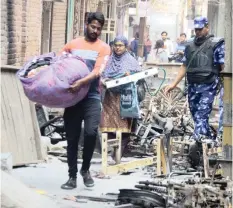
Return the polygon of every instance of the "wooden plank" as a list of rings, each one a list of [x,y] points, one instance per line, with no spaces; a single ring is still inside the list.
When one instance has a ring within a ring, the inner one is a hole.
[[[1,70],[2,80],[1,90],[2,92],[2,104],[1,108],[3,115],[3,122],[2,126],[4,132],[2,140],[5,143],[1,146],[1,150],[7,152],[12,152],[13,158],[13,165],[18,164],[30,163],[34,161],[38,161],[38,159],[42,159],[42,155],[40,143],[40,138],[38,124],[36,129],[35,124],[37,120],[34,107],[33,108],[33,112],[30,106],[29,101],[24,94],[24,92],[21,84],[17,78],[14,70],[10,70],[11,66],[4,67],[9,70]]]
[[[107,144],[108,138],[108,134],[106,133],[102,133],[101,140],[102,138],[102,172],[105,174],[107,174],[107,169],[108,163],[107,165],[108,150]]]
[[[37,124],[37,117],[35,117],[35,105],[29,101],[27,97],[24,95],[24,91],[22,86],[21,83],[18,82],[18,87],[20,94],[21,101],[23,112],[25,119],[25,124],[26,126],[30,126],[30,129],[27,130],[27,134],[28,140],[31,142],[27,142],[28,146],[28,148],[32,150],[31,153],[27,152],[30,154],[31,158],[31,160],[39,159],[43,159],[45,158],[41,158],[37,151],[39,147],[41,152],[41,148],[40,145],[36,144],[35,139],[40,139],[40,135],[39,128],[35,130],[34,127],[36,121]],[[31,106],[32,104],[34,108],[34,114],[32,114],[33,112],[31,112]]]
[[[167,168],[167,164],[166,160],[165,151],[164,147],[163,140],[161,140],[161,160],[163,172],[163,174],[167,174],[168,172]]]
[[[139,167],[148,166],[156,163],[156,157],[149,157],[147,158],[139,159],[125,163],[117,164],[119,165],[108,166],[107,169],[106,173],[109,174],[116,174],[126,172],[130,170],[132,170]]]
[[[208,149],[207,154],[208,156],[214,154],[222,153],[223,151],[222,152],[222,147],[218,147],[216,148],[212,148]]]
[[[13,118],[11,114],[11,104],[9,98],[9,92],[7,86],[10,83],[8,78],[10,73],[8,72],[3,72],[5,73],[1,73],[1,77],[2,81],[1,86],[2,92],[1,96],[2,98],[1,102],[2,101],[1,105],[3,114],[4,116],[4,120],[7,134],[7,138],[1,138],[2,144],[3,142],[7,143],[7,145],[3,145],[3,147],[9,147],[9,149],[2,149],[2,152],[12,152],[13,159],[13,163],[18,154],[18,149],[16,145],[15,146],[16,140],[15,142],[16,134],[15,129],[11,127],[13,127]]]
[[[16,82],[16,78],[15,74],[11,72],[8,76],[9,76],[9,81],[13,84],[9,85],[8,83],[8,95],[10,95],[9,100],[11,104],[11,113],[13,120],[13,127],[16,133],[16,137],[15,139],[18,150],[18,155],[16,159],[15,157],[15,162],[23,161],[27,161],[31,159],[33,159],[29,156],[28,151],[32,151],[30,149],[26,149],[24,148],[25,144],[28,145],[27,143],[31,140],[27,141],[26,136],[27,138],[27,131],[26,129],[30,128],[30,126],[26,127],[24,124],[24,120],[27,118],[23,118],[22,107],[24,106],[21,106],[20,96]]]
[[[33,123],[32,122],[32,127],[34,131],[34,139],[33,143],[34,143],[36,144],[32,147],[35,147],[37,155],[37,158],[40,159],[46,159],[44,158],[43,157],[41,143],[41,137],[39,129],[39,125],[37,121],[36,110],[35,112],[35,107],[34,103],[30,102],[30,108],[31,116]]]
[[[1,66],[1,72],[4,71],[12,72],[16,73],[21,67],[9,65],[5,65]]]
[[[1,113],[2,111],[1,117],[2,115],[1,120],[1,139],[0,146],[1,152],[7,152],[5,151],[9,149],[9,142],[7,142],[9,137],[8,134],[9,133],[5,130],[7,129],[6,126],[6,119],[4,114],[5,110],[3,108],[3,104],[1,104]]]
[[[17,145],[19,152],[18,150],[18,154],[19,154],[15,160],[15,162],[17,162],[22,159],[22,160],[27,159],[31,159],[26,156],[27,155],[27,151],[31,151],[24,148],[25,144],[25,143],[29,142],[25,139],[26,138],[26,128],[30,128],[29,126],[27,127],[25,126],[24,122],[25,118],[23,116],[21,103],[20,99],[20,95],[18,91],[18,88],[16,82],[17,81],[16,78],[15,74],[11,72],[8,76],[9,80],[12,84],[9,86],[8,84],[8,88],[9,90],[8,95],[10,95],[9,99],[11,104],[11,112],[13,119],[13,128],[15,129],[16,135],[15,141],[16,141],[15,145]],[[24,139],[20,139],[23,138],[24,138]]]
[[[167,167],[168,171],[169,174],[172,170],[172,143],[173,139],[171,136],[168,140],[167,138],[167,146],[168,144],[167,149],[167,160],[168,158],[167,165],[168,163]]]
[[[122,136],[122,132],[118,131],[116,133],[116,138],[118,141],[118,147],[113,148],[115,149],[115,158],[116,164],[120,164],[121,158],[121,148]]]
[[[32,127],[33,121],[32,122],[32,117],[30,111],[30,102],[26,96],[25,97],[24,91],[22,85],[19,80],[16,80],[16,86],[19,94],[20,102],[20,106],[22,110],[22,114],[24,129],[26,128],[24,127],[28,127],[26,131],[24,130],[25,137],[24,135],[24,137],[26,142],[24,143],[23,148],[25,152],[25,157],[26,157],[31,160],[35,160],[38,159],[37,156],[37,154],[35,150],[35,146],[34,137],[35,139],[34,131]]]
[[[204,169],[205,178],[209,178],[209,163],[207,154],[208,150],[207,144],[205,143],[202,144],[203,151],[203,155]]]
[[[161,163],[162,165],[161,160],[161,145],[162,141],[163,140],[159,139],[157,141],[157,175],[161,175],[162,174],[161,169]]]

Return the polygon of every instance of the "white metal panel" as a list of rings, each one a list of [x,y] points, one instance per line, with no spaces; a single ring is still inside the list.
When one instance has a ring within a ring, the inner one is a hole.
[[[108,81],[106,81],[106,87],[107,89],[111,88],[125,84],[132,82],[135,82],[141,79],[143,79],[147,77],[153,76],[158,74],[158,68],[156,67],[151,69],[141,71],[141,72],[136,73],[132,75],[127,76],[120,78]]]

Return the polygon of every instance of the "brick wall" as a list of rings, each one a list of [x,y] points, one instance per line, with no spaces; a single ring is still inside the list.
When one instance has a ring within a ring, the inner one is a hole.
[[[2,65],[6,64],[11,65],[22,65],[25,61],[29,57],[40,53],[41,27],[41,23],[42,5],[41,1],[35,0],[2,0],[1,3],[1,53]]]
[[[84,31],[85,17],[85,10],[86,12],[85,8],[86,10],[85,5],[85,0],[81,0],[80,15],[80,24],[79,33],[82,37],[84,35]]]
[[[8,42],[7,25],[7,0],[1,0],[1,61],[2,65],[3,65],[7,63],[7,54]]]
[[[63,2],[54,2],[53,10],[52,25],[52,35],[51,50],[55,52],[57,52],[61,50],[65,43],[66,33],[66,19],[67,5],[67,1]]]

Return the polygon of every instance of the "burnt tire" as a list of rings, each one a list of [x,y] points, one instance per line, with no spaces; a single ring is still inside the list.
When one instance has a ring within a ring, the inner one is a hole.
[[[203,164],[203,152],[201,143],[195,142],[194,143],[190,145],[189,150],[188,156],[190,163],[192,167],[192,168],[196,169],[198,166],[202,166]]]

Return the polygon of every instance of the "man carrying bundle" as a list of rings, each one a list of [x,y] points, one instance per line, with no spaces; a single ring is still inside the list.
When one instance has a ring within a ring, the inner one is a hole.
[[[63,189],[71,189],[76,188],[77,167],[77,163],[78,141],[80,136],[82,121],[84,121],[84,137],[83,160],[82,166],[80,173],[83,178],[84,184],[88,187],[94,186],[94,182],[89,172],[90,164],[93,154],[98,133],[98,127],[100,122],[101,112],[99,81],[100,74],[104,69],[110,54],[110,47],[98,38],[100,35],[105,21],[103,13],[98,12],[90,13],[87,19],[85,37],[72,40],[71,42],[66,44],[62,51],[71,53],[80,57],[84,60],[91,73],[84,78],[77,81],[74,84],[70,86],[69,92],[74,93],[84,86],[90,83],[90,88],[87,96],[82,101],[71,107],[65,109],[64,115],[64,119],[67,142],[67,154],[69,171],[69,180],[60,187]]]

